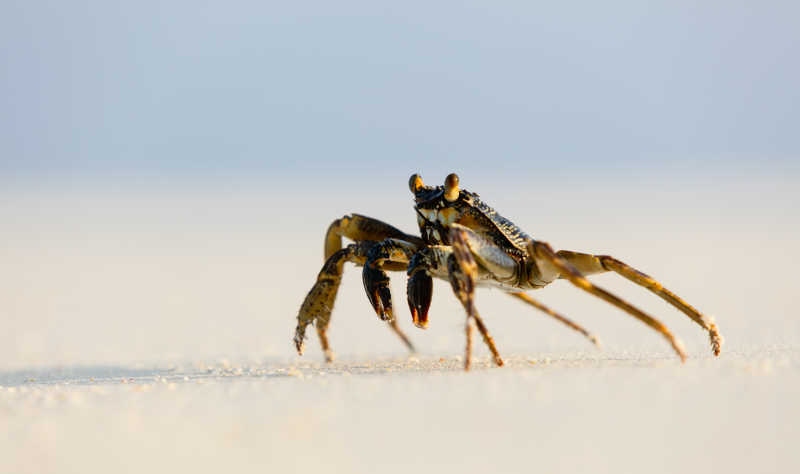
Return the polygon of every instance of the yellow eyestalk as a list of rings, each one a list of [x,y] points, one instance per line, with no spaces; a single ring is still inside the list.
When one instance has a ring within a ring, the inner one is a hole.
[[[459,196],[459,178],[457,174],[451,172],[446,178],[444,184],[445,188],[444,197],[448,202],[452,202],[457,200]]]
[[[410,177],[409,182],[409,188],[412,193],[416,193],[418,190],[424,186],[421,176],[416,173]]]

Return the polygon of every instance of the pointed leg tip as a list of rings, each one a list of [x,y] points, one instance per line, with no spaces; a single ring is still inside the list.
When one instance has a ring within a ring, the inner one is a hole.
[[[675,351],[681,359],[681,363],[685,363],[687,359],[687,355],[685,349],[685,348],[681,341],[677,339],[675,339],[672,343],[673,347]]]
[[[408,340],[404,340],[405,345],[410,355],[414,355],[418,352],[417,351],[414,345]]]
[[[720,335],[717,328],[715,324],[712,324],[709,330],[709,337],[713,352],[715,356],[719,356],[721,352],[721,348],[724,342],[724,338]]]
[[[326,350],[325,353],[325,357],[326,363],[333,363],[335,359],[335,357],[334,353],[330,350]]]
[[[399,327],[396,320],[388,322],[389,327],[394,331],[401,340],[405,346],[411,354],[417,353],[415,347],[407,336]]]

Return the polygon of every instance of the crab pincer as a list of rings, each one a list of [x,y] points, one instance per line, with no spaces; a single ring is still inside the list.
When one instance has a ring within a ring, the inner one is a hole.
[[[408,271],[407,294],[409,308],[412,316],[413,322],[417,327],[423,329],[427,328],[428,322],[428,313],[432,299],[433,285],[432,277],[419,265],[420,256],[418,255],[412,258]]]
[[[385,272],[367,263],[363,269],[362,276],[363,284],[370,303],[381,320],[388,321],[394,320],[389,283],[389,277]]]

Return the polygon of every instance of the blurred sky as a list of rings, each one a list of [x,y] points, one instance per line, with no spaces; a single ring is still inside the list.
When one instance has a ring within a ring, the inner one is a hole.
[[[800,159],[800,28],[800,4],[791,1],[619,2],[359,2],[33,1],[0,4],[0,186],[87,184],[264,180],[346,176],[350,179],[398,176],[399,190],[413,170],[442,175],[452,169],[475,175],[530,177],[535,169],[566,175],[624,171],[638,176],[650,173],[795,173]]]

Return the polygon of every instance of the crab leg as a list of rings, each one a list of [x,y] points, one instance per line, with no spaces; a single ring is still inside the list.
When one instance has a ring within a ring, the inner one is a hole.
[[[509,293],[511,295],[527,303],[554,318],[560,322],[580,333],[587,337],[590,341],[598,347],[601,346],[599,339],[581,326],[533,298],[527,294],[522,292]]]
[[[297,315],[298,322],[295,333],[294,340],[297,351],[302,356],[304,346],[305,330],[309,324],[314,323],[327,361],[332,362],[333,354],[329,346],[326,332],[342,276],[344,263],[348,261],[361,265],[366,259],[367,248],[375,243],[365,242],[360,242],[335,251],[329,256],[318,275],[316,282],[305,298]]]
[[[334,252],[326,261],[318,275],[317,281],[307,295],[301,307],[297,317],[298,321],[294,338],[297,351],[302,356],[306,328],[311,322],[315,324],[319,339],[327,362],[333,362],[333,353],[330,348],[326,333],[342,276],[344,263],[349,261],[358,265],[365,265],[369,251],[380,243],[368,241],[361,241]],[[415,350],[408,337],[399,327],[395,319],[387,320],[389,326],[403,342],[411,352]]]
[[[476,309],[474,303],[475,280],[478,275],[478,266],[467,241],[467,231],[463,228],[454,226],[450,231],[449,235],[452,245],[453,253],[448,263],[449,279],[454,292],[464,307],[467,313],[466,330],[467,342],[465,356],[465,370],[469,370],[471,363],[471,329],[473,320],[493,356],[496,365],[503,367],[504,363],[495,345],[493,340]]]
[[[593,284],[571,263],[558,254],[547,243],[528,240],[528,251],[530,255],[542,259],[556,268],[560,273],[562,278],[566,278],[576,286],[602,299],[619,308],[643,322],[664,336],[670,343],[683,362],[685,362],[686,354],[683,345],[661,322],[645,313],[629,303],[609,292]]]
[[[325,258],[328,259],[333,253],[342,248],[342,236],[354,241],[370,241],[379,242],[389,238],[398,239],[420,247],[424,245],[422,239],[413,235],[407,234],[396,228],[379,220],[358,214],[348,214],[332,222],[326,233],[325,242]]]
[[[663,286],[657,281],[651,277],[610,256],[604,255],[594,255],[562,250],[556,253],[570,263],[582,273],[587,274],[603,273],[608,271],[612,271],[641,286],[651,291],[685,314],[708,332],[710,341],[714,355],[719,356],[723,340],[713,319],[706,317],[682,299]]]
[[[471,359],[473,340],[473,327],[474,325],[473,318],[468,316],[465,323],[465,332],[466,340],[464,361],[465,359],[464,367],[465,371],[469,371],[471,367]]]
[[[307,295],[297,315],[298,322],[295,333],[294,340],[297,351],[302,356],[306,327],[314,322],[327,361],[331,362],[333,358],[326,332],[343,273],[343,264],[348,261],[362,266],[367,262],[369,250],[387,238],[402,239],[409,246],[422,246],[422,240],[418,237],[404,233],[398,229],[379,220],[356,214],[349,214],[333,222],[327,230],[325,240],[325,257],[326,261],[318,275],[316,282]],[[393,319],[389,319],[387,324],[413,353],[414,348],[409,339]],[[407,264],[387,261],[375,266],[391,270],[404,270]],[[357,242],[342,249],[342,236]]]

